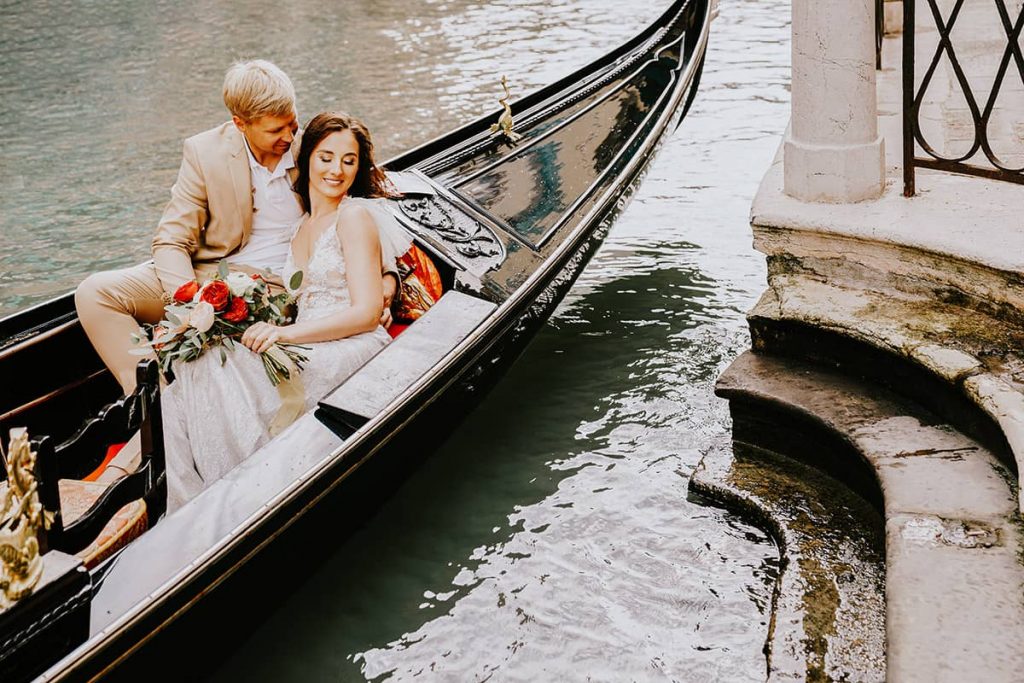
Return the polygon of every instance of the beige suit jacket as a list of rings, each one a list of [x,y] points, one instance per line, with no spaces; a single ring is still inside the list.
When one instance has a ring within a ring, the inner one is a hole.
[[[181,167],[153,239],[152,252],[157,274],[165,292],[172,293],[183,283],[196,277],[196,271],[209,274],[219,261],[240,249],[248,242],[251,233],[253,214],[253,190],[250,169],[243,134],[230,121],[185,140]],[[292,149],[297,159],[300,136],[296,135]],[[291,178],[293,182],[298,171],[293,169]]]

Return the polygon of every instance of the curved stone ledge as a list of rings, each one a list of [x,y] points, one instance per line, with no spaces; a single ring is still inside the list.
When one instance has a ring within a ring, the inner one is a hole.
[[[829,239],[842,237],[892,245],[1010,273],[1024,273],[1024,232],[1018,229],[1020,218],[1013,210],[1024,202],[1024,189],[1020,185],[955,174],[917,169],[919,195],[909,200],[901,196],[901,185],[895,176],[889,179],[882,197],[876,201],[842,204],[803,202],[784,194],[782,146],[763,180],[751,206],[751,222],[755,228],[755,243],[761,230],[785,230],[829,235]],[[900,144],[888,144],[888,150],[899,155]]]
[[[944,416],[1000,454],[1020,473],[1024,470],[1024,397],[1021,382],[1024,378],[1024,332],[1011,322],[951,303],[914,299],[888,292],[846,288],[805,274],[781,273],[771,277],[771,286],[748,316],[755,349],[837,365],[890,386]],[[888,356],[888,360],[868,351],[874,349]],[[1024,512],[1024,499],[1019,500],[1018,509]]]
[[[905,302],[922,301],[952,304],[1007,321],[1013,321],[1019,329],[1024,319],[1024,274],[997,268],[946,253],[937,253],[920,246],[913,246],[885,240],[884,233],[873,239],[868,233],[855,236],[801,229],[754,224],[754,247],[768,257],[769,281],[776,275],[804,275],[848,289],[884,292]]]
[[[885,500],[887,679],[897,681],[1018,681],[1024,662],[1024,567],[1021,563],[1021,524],[1016,514],[1015,480],[993,452],[927,412],[876,385],[806,363],[747,352],[737,359],[718,382],[717,393],[729,399],[736,425],[757,424],[747,413],[768,407],[776,417],[775,431],[788,433],[797,453],[813,454],[807,436],[823,429],[834,432],[839,442],[850,444],[874,469]],[[757,433],[749,431],[738,436],[756,444]]]
[[[725,441],[714,444],[705,454],[689,481],[689,491],[739,514],[766,531],[775,539],[780,555],[779,572],[773,594],[766,652],[769,680],[823,680],[880,681],[885,679],[884,522],[874,507],[835,480],[800,462],[768,452]]]

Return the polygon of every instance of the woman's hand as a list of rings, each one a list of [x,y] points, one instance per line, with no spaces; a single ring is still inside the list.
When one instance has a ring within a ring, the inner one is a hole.
[[[275,343],[287,343],[288,339],[287,328],[277,326],[262,322],[257,322],[246,329],[241,338],[241,343],[255,353],[262,353],[266,351]]]

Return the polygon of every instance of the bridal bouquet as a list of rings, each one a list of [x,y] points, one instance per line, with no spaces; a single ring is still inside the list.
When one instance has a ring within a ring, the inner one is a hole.
[[[293,300],[287,292],[271,295],[269,286],[262,276],[229,271],[225,262],[221,262],[216,276],[203,284],[193,280],[184,284],[173,294],[174,303],[166,306],[163,320],[154,325],[147,325],[131,338],[139,348],[134,352],[141,354],[155,353],[162,372],[168,372],[175,361],[188,362],[215,348],[219,351],[222,365],[227,359],[226,348],[233,348],[248,327],[258,321],[278,325],[291,322],[285,311]],[[309,350],[301,345],[277,343],[261,355],[267,375],[274,387],[291,378],[294,372],[300,372],[307,359],[300,351]],[[292,283],[296,290],[301,283],[301,273],[296,273]]]

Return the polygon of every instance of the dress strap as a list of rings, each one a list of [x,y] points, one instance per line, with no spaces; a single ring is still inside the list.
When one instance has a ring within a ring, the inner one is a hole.
[[[289,239],[290,242],[295,238],[299,230],[303,224],[309,217],[309,213],[305,212],[295,221],[291,228]]]

